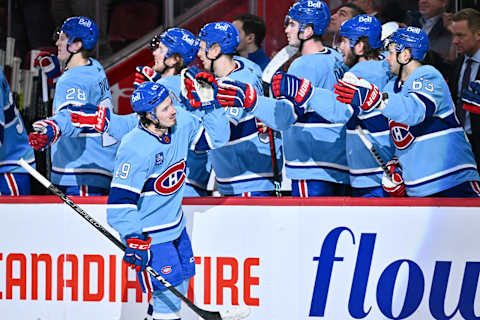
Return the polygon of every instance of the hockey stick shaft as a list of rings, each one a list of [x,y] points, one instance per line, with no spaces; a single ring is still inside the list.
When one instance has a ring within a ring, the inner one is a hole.
[[[274,74],[284,64],[292,57],[298,52],[298,48],[291,46],[287,45],[278,52],[267,65],[265,69],[262,74],[262,78],[264,91],[265,96],[269,97],[269,87]],[[275,192],[277,197],[281,197],[280,188],[280,183],[281,185],[278,163],[276,155],[276,149],[273,130],[270,128],[268,128],[268,132],[270,149],[270,153],[272,164],[273,177],[275,188]]]
[[[367,137],[360,126],[356,126],[356,130],[359,136],[363,143],[370,152],[374,158],[380,166],[384,172],[389,178],[391,181],[392,179],[392,174],[381,157],[377,151],[374,147],[372,143]]]
[[[99,223],[85,211],[69,198],[60,190],[36,170],[27,163],[24,159],[20,159],[17,163],[36,179],[46,188],[56,195],[82,217],[123,251],[126,249],[125,245]],[[202,309],[198,307],[190,300],[186,297],[150,266],[146,266],[147,273],[149,273],[175,295],[188,305],[194,312],[206,320],[223,320],[219,312],[213,312]]]

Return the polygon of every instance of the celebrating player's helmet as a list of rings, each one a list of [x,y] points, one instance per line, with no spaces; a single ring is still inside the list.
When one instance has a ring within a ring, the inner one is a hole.
[[[427,34],[421,29],[416,27],[407,27],[405,28],[401,28],[394,32],[389,39],[389,43],[395,43],[395,51],[400,52],[406,48],[410,48],[412,58],[420,61],[424,59],[427,52],[429,48],[429,43]]]
[[[169,91],[163,85],[153,82],[145,82],[140,84],[136,90],[132,94],[130,100],[133,111],[137,113],[148,112],[153,112],[156,107],[166,99],[169,95]]]
[[[98,39],[98,30],[95,22],[91,19],[86,17],[81,16],[71,17],[65,20],[60,30],[67,35],[68,39],[67,46],[71,45],[75,40],[82,40],[83,48],[87,50],[92,50],[94,47]]]
[[[159,42],[162,42],[168,49],[167,53],[164,58],[167,58],[174,54],[179,54],[183,59],[185,66],[189,65],[195,58],[197,54],[199,47],[199,41],[196,36],[189,31],[184,29],[178,28],[170,28],[163,33],[159,35],[154,36],[149,45],[150,49],[153,51],[158,48]]]
[[[305,28],[309,25],[311,25],[313,29],[315,35],[320,35],[324,33],[330,21],[330,11],[326,3],[320,0],[300,0],[290,7],[288,14],[285,18],[285,24],[288,24],[288,20],[292,19],[299,22],[299,31],[303,32]]]
[[[205,41],[207,51],[212,45],[216,43],[220,46],[222,54],[231,54],[235,52],[240,40],[238,31],[232,23],[228,22],[214,22],[205,25],[201,30],[199,34],[200,40]]]
[[[370,46],[374,49],[380,48],[381,44],[381,37],[382,27],[378,19],[372,16],[368,15],[359,15],[344,22],[341,26],[340,31],[340,35],[349,39],[350,41],[350,47],[353,48],[357,42],[359,38],[363,36],[367,36]]]

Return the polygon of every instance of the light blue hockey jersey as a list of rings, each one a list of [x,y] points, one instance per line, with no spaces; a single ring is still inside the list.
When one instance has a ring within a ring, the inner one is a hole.
[[[226,108],[227,115],[230,119],[230,127],[231,135],[228,143],[223,147],[209,152],[209,156],[216,175],[216,180],[219,192],[226,195],[230,195],[254,191],[270,191],[275,190],[273,179],[272,159],[270,153],[270,146],[267,134],[259,134],[254,115],[239,108]],[[251,61],[246,62],[242,59],[235,57],[236,69],[225,77],[251,84],[255,89],[258,95],[263,95],[263,89],[260,68]],[[277,132],[274,137],[278,171],[282,170],[282,144],[281,135]]]
[[[113,112],[111,96],[107,79],[103,67],[95,60],[90,58],[87,65],[75,67],[64,72],[57,82],[53,104],[54,110],[53,119],[58,122],[64,134],[52,147],[52,166],[51,179],[54,184],[67,186],[86,185],[108,189],[111,181],[113,166],[113,162],[118,144],[112,139],[107,139],[92,129],[82,129],[78,135],[72,136],[71,130],[76,130],[68,123],[70,120],[68,114],[60,111],[70,105],[78,106],[87,103],[105,106]]]
[[[211,167],[208,157],[207,152],[202,152],[191,150],[189,150],[189,154],[187,157],[187,175],[185,192],[185,196],[198,196],[197,187],[206,191],[210,175]],[[125,135],[138,125],[138,120],[136,114],[134,113],[127,115],[111,115],[110,125],[108,129],[108,133],[118,140],[121,140],[124,135]],[[181,89],[181,75],[174,75],[159,79],[157,82],[165,86],[169,91],[175,107],[186,108],[180,101]]]
[[[264,98],[259,100],[263,105],[256,108],[254,114],[269,126],[276,130],[282,130],[286,173],[288,178],[299,180],[320,180],[345,184],[349,184],[349,176],[345,148],[345,138],[346,134],[345,125],[341,123],[333,123],[318,115],[311,107],[299,113],[285,99],[276,100]],[[344,69],[343,58],[339,53],[332,49],[326,47],[322,52],[302,56],[293,61],[288,71],[292,75],[310,80],[313,86],[333,91],[333,86],[339,78],[343,77]],[[329,103],[321,101],[319,108]]]
[[[308,107],[310,107],[322,117],[333,123],[346,123],[346,151],[347,163],[349,168],[350,184],[356,188],[379,187],[383,176],[383,170],[362,142],[356,130],[357,125],[361,127],[380,155],[385,163],[393,157],[395,149],[391,140],[388,121],[380,112],[376,111],[366,112],[362,111],[358,114],[354,115],[354,111],[351,107],[336,100],[336,96],[332,90],[315,88],[311,98],[308,103]],[[386,60],[371,60],[359,62],[348,71],[354,74],[359,78],[362,78],[374,84],[381,89],[385,86],[390,76],[390,69]]]
[[[470,144],[467,139],[464,131],[455,116],[454,106],[448,86],[439,71],[428,65],[416,68],[400,88],[398,81],[390,81],[383,90],[389,94],[388,102],[381,112],[389,119],[391,136],[397,149],[396,153],[403,168],[403,175],[408,195],[419,197],[431,195],[453,187],[467,181],[480,181],[477,171]]]
[[[0,101],[2,109],[0,112],[0,173],[10,172],[11,173],[26,173],[26,170],[17,164],[17,161],[22,158],[33,166],[35,161],[33,150],[28,143],[28,137],[21,116],[14,100],[8,83],[6,79],[2,68],[0,66]]]
[[[203,120],[178,107],[176,116],[177,124],[169,130],[168,134],[159,137],[153,134],[140,125],[127,134],[122,140],[115,161],[115,171],[108,200],[107,213],[108,223],[119,232],[123,240],[127,235],[147,233],[151,236],[153,244],[174,240],[179,236],[185,225],[185,219],[181,207],[186,177],[186,164],[189,147],[193,150],[204,151],[223,145],[227,141],[229,134],[229,125],[223,109],[219,109],[206,113]]]

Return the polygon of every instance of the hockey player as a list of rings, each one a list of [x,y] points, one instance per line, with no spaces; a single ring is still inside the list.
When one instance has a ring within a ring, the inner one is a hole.
[[[209,152],[209,157],[216,175],[216,180],[219,192],[224,195],[253,196],[273,196],[275,188],[272,159],[268,135],[258,131],[256,118],[241,108],[227,108],[227,115],[230,119],[230,126],[231,134],[230,141],[223,147]],[[199,33],[200,47],[198,55],[203,64],[204,68],[213,72],[217,79],[230,79],[242,81],[255,90],[259,95],[263,94],[260,70],[253,62],[233,56],[239,43],[239,33],[233,24],[228,22],[214,22],[205,25]],[[277,133],[273,135],[275,141],[276,155],[276,167],[282,169],[281,136]]]
[[[181,207],[186,177],[186,162],[189,148],[202,151],[223,145],[229,137],[229,124],[222,109],[218,109],[214,112],[206,112],[202,120],[181,108],[175,108],[168,90],[163,85],[152,82],[146,82],[139,85],[131,97],[131,106],[140,119],[137,127],[123,137],[115,161],[115,171],[108,200],[107,215],[108,223],[119,232],[127,247],[123,258],[126,263],[137,271],[138,280],[144,292],[152,291],[153,303],[153,320],[180,319],[181,300],[173,294],[143,269],[148,265],[162,272],[162,276],[182,293],[186,293],[189,280],[195,273],[195,267],[191,245],[185,227],[185,218]]]
[[[35,162],[33,151],[28,144],[27,135],[22,119],[5,76],[2,68],[0,66],[0,100],[2,108],[0,111],[0,195],[8,195],[13,196],[26,195],[30,195],[30,180],[29,175],[22,167],[17,164],[17,161],[22,158],[31,165]]]
[[[90,51],[94,49],[98,36],[98,30],[94,21],[86,17],[69,17],[62,25],[56,42],[59,60],[64,62],[65,70],[57,82],[53,104],[54,116],[48,119],[40,120],[33,124],[34,132],[29,135],[29,142],[35,150],[43,150],[52,145],[52,168],[51,179],[66,195],[107,195],[113,171],[113,161],[117,146],[114,140],[91,129],[83,128],[80,133],[70,123],[70,115],[66,110],[73,106],[88,104],[102,107],[105,112],[112,109],[112,100],[107,79],[102,66],[94,59],[88,56]]]
[[[310,109],[297,113],[295,108],[283,105],[278,108],[272,105],[272,99],[261,98],[253,114],[266,124],[276,130],[282,130],[286,172],[288,178],[292,179],[292,195],[304,197],[319,196],[341,196],[345,194],[345,188],[348,183],[348,171],[345,152],[345,125],[332,123]],[[311,96],[312,86],[324,88],[332,88],[337,78],[341,77],[344,73],[342,58],[338,52],[322,45],[321,36],[325,31],[329,23],[330,13],[326,4],[320,0],[314,1],[301,0],[291,7],[285,20],[285,31],[290,45],[299,46],[302,56],[293,61],[287,73],[309,80],[302,83],[298,91],[305,101]],[[234,105],[235,92],[238,86],[232,82],[224,81],[220,86],[226,88],[219,91],[221,96],[220,103],[227,105]],[[232,86],[229,93],[227,86]]]
[[[137,67],[134,86],[137,86],[145,81],[154,81],[162,84],[165,86],[178,97],[181,95],[180,90],[181,84],[180,71],[193,62],[197,55],[199,45],[199,41],[192,33],[187,30],[179,28],[171,28],[159,35],[154,36],[150,42],[149,47],[154,58],[154,64],[153,68],[145,67]],[[185,196],[208,196],[207,188],[211,169],[207,153],[203,152],[201,153],[190,150],[187,163],[187,177],[185,189]]]
[[[470,145],[461,126],[455,116],[454,105],[447,85],[440,72],[431,66],[422,64],[429,46],[427,34],[422,30],[415,27],[399,28],[390,38],[388,61],[392,73],[398,76],[389,82],[381,92],[376,85],[366,81],[353,78],[339,80],[338,87],[344,89],[335,91],[343,101],[362,111],[379,111],[389,119],[389,126],[399,163],[403,168],[403,176],[408,196],[422,197],[426,196],[439,197],[480,197],[479,178]]]
[[[334,93],[330,89],[316,88],[313,93],[308,103],[298,106],[300,114],[306,108],[311,108],[322,117],[334,123],[346,123],[347,128],[346,137],[346,153],[350,176],[350,183],[352,187],[352,196],[375,197],[387,196],[382,187],[383,170],[362,142],[356,129],[359,125],[371,141],[385,162],[393,157],[394,149],[391,139],[387,120],[379,111],[354,113],[353,109],[346,104],[336,101]],[[340,29],[341,40],[340,49],[344,56],[344,63],[352,69],[348,71],[359,77],[367,80],[381,88],[385,86],[390,76],[389,65],[381,56],[381,24],[376,18],[369,15],[359,15],[343,23]],[[293,102],[298,95],[299,84],[304,80],[291,75],[281,73],[274,76],[272,83],[273,92],[276,97],[284,97]],[[388,187],[389,192],[396,196],[403,195],[399,192],[402,186],[398,186],[394,192]]]

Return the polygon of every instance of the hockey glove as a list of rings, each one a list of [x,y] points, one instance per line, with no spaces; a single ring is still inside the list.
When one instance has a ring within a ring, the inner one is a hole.
[[[257,104],[257,95],[256,91],[253,86],[247,83],[242,82],[225,78],[219,82],[219,86],[217,98],[219,103],[224,107],[236,107],[245,109],[245,111],[250,112],[254,110]]]
[[[195,82],[196,82],[195,76],[201,71],[196,67],[189,67],[191,68],[186,68],[181,71],[181,100],[185,107],[189,110],[197,110],[201,105],[201,100],[196,90]]]
[[[34,150],[39,151],[43,151],[49,147],[58,140],[61,135],[61,132],[59,127],[55,121],[51,119],[45,119],[34,122],[32,125],[34,132],[30,133],[28,137],[28,141]]]
[[[136,69],[135,77],[133,85],[134,85],[134,89],[138,89],[137,88],[141,83],[150,81],[155,82],[161,78],[161,74],[154,71],[151,67],[145,66],[137,66]]]
[[[151,257],[150,251],[151,243],[151,236],[146,241],[142,240],[138,237],[134,236],[126,239],[127,247],[125,251],[123,259],[128,266],[133,269],[136,269],[137,272],[141,272],[145,269],[149,262]]]
[[[200,110],[206,110],[221,107],[216,98],[218,91],[218,84],[215,78],[215,76],[207,72],[201,72],[197,74],[196,73],[194,85],[195,86],[195,90],[200,99],[201,103]]]
[[[271,86],[273,94],[275,98],[279,98],[283,97],[287,99],[293,103],[295,107],[303,107],[309,99],[313,91],[312,85],[309,80],[305,79],[299,78],[295,76],[281,72],[277,72],[273,77]]]
[[[391,173],[393,177],[389,178],[385,172],[383,175],[382,180],[382,184],[383,188],[390,196],[395,197],[402,197],[406,196],[406,191],[405,186],[402,175],[402,168],[397,158],[395,157],[388,161],[386,165],[388,169]]]
[[[110,110],[103,106],[98,106],[88,103],[81,106],[77,106],[69,107],[68,110],[70,111],[71,121],[74,126],[80,128],[85,128],[94,129],[100,133],[104,133],[108,128],[110,120]]]
[[[466,109],[465,110],[473,113],[480,114],[480,80],[476,80],[469,83],[469,87],[463,91],[462,95],[463,109]]]
[[[343,103],[349,104],[355,108],[360,108],[365,111],[368,112],[380,106],[382,102],[382,96],[378,87],[370,83],[364,79],[357,78],[353,73],[347,72],[342,79],[337,82],[334,86],[334,92],[337,96],[337,100]]]
[[[35,57],[33,67],[40,67],[42,71],[46,74],[47,78],[47,84],[49,88],[54,88],[57,78],[62,74],[61,69],[59,61],[56,55],[51,53],[47,51],[40,51],[40,53]]]
[[[262,122],[257,118],[255,118],[256,123],[257,131],[262,134],[267,132],[269,129],[269,127]]]

